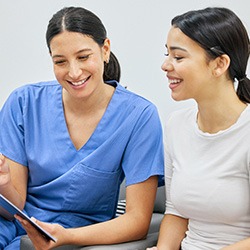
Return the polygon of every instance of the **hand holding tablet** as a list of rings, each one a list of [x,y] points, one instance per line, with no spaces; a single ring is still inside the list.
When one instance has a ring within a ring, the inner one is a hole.
[[[17,214],[21,217],[26,220],[34,226],[43,236],[49,240],[56,242],[57,239],[55,238],[31,219],[31,218],[24,213],[6,198],[2,195],[0,193],[0,215],[6,219],[10,221],[15,220],[14,215]]]

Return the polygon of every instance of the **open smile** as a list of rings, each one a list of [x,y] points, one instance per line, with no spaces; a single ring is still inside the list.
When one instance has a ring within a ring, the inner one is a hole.
[[[91,76],[87,77],[87,78],[76,82],[70,81],[67,82],[74,86],[78,87],[83,85],[89,80]]]
[[[182,81],[181,79],[169,79],[169,88],[172,90],[178,86]]]

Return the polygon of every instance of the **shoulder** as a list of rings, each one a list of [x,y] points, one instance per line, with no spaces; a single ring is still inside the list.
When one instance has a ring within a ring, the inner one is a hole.
[[[195,106],[192,107],[184,108],[171,112],[168,116],[165,123],[165,127],[171,127],[182,126],[180,125],[187,123],[185,122],[195,121],[197,113],[197,107]]]
[[[14,90],[13,90],[8,99],[10,99],[10,100],[14,98],[20,100],[18,101],[24,100],[22,101],[29,99],[37,98],[41,97],[43,93],[50,93],[50,95],[54,95],[56,91],[60,90],[61,89],[61,85],[56,81],[45,81],[47,82],[30,83],[19,87]]]
[[[37,106],[41,105],[45,105],[55,99],[55,96],[58,96],[58,98],[61,98],[60,94],[61,92],[61,85],[56,81],[48,81],[46,82],[30,83],[19,87],[12,91],[11,93],[5,102],[2,108],[2,111],[14,110],[12,111],[15,112],[19,110],[23,110],[28,108],[37,108]]]
[[[243,114],[242,117],[245,118],[245,117],[248,118],[250,117],[250,104],[247,104],[247,106],[245,110],[244,110],[242,114]]]
[[[123,100],[124,104],[125,104],[134,108],[141,109],[145,109],[156,110],[156,107],[153,102],[152,102],[146,98],[124,87],[121,84],[117,83],[116,91],[119,96],[120,99]]]
[[[51,89],[49,90],[60,88],[60,84],[56,81],[44,81],[42,82],[32,83],[26,84],[15,89],[12,93],[17,94],[19,94],[37,92],[42,91],[40,90]]]
[[[152,102],[145,98],[131,91],[119,84],[119,83],[115,82],[116,85],[112,84],[116,89],[109,106],[109,113],[113,120],[118,124],[120,123],[129,125],[130,128],[140,128],[140,129],[144,126],[145,129],[148,129],[150,127],[161,128],[161,124],[160,117],[158,111],[156,107]]]
[[[250,128],[249,124],[250,120],[250,104],[248,104],[246,108],[241,114],[238,120],[234,126],[233,127],[232,125],[233,129],[239,130],[238,133],[248,133],[250,132]]]

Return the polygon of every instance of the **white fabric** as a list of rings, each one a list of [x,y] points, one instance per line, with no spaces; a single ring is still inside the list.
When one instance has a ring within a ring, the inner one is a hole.
[[[176,111],[170,116],[166,124],[165,131],[165,174],[167,201],[166,202],[166,214],[173,214],[189,219],[189,224],[186,236],[182,242],[182,250],[188,250],[219,249],[224,246],[234,243],[250,236],[250,204],[249,173],[250,151],[250,107],[248,106],[242,113],[237,122],[229,128],[214,134],[204,133],[199,130],[196,122],[197,112],[197,108],[192,108]]]

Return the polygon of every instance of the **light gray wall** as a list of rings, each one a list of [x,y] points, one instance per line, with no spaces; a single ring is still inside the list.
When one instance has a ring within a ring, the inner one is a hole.
[[[9,1],[0,0],[0,23],[1,27],[0,42],[0,108],[12,90],[21,85],[28,83],[54,79],[51,62],[46,45],[45,38],[45,33],[48,21],[54,13],[63,7],[68,6],[82,6],[87,8],[96,13],[102,20],[107,29],[113,51],[119,59],[122,69],[122,74],[121,83],[128,86],[128,88],[146,97],[157,105],[162,120],[164,121],[169,112],[176,109],[187,106],[192,105],[193,101],[175,102],[171,99],[167,80],[160,68],[164,58],[165,49],[164,46],[168,30],[170,27],[170,21],[175,15],[180,14],[188,10],[201,8],[209,6],[221,6],[230,8],[239,15],[248,30],[250,30],[250,24],[248,0],[226,0],[222,1],[208,0],[174,0],[97,0],[7,0]]]

